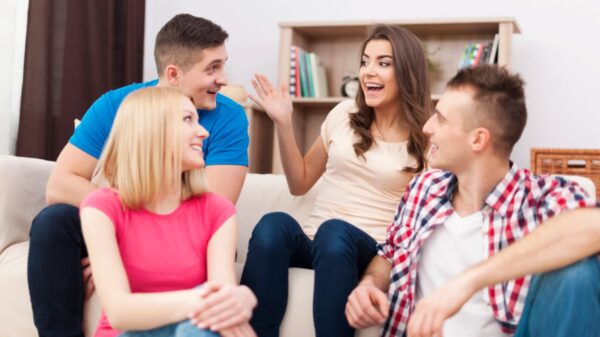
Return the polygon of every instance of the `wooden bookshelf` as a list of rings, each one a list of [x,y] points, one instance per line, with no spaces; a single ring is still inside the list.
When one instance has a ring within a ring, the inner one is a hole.
[[[437,51],[428,57],[437,65],[436,71],[429,74],[432,94],[432,100],[436,101],[442,94],[446,83],[455,73],[466,44],[472,42],[487,42],[493,40],[495,34],[499,34],[498,64],[510,68],[511,64],[512,44],[513,34],[520,33],[520,28],[515,19],[508,17],[494,18],[376,21],[320,22],[289,22],[280,24],[278,83],[289,83],[290,65],[290,48],[294,45],[317,54],[326,68],[328,90],[332,97],[322,98],[294,98],[294,125],[296,136],[301,152],[305,153],[319,135],[320,125],[329,111],[346,97],[339,97],[343,76],[347,74],[358,75],[360,46],[372,28],[378,24],[385,24],[401,26],[411,31],[421,39],[429,52]],[[260,173],[282,173],[278,147],[276,139],[264,140],[269,137],[274,137],[273,124],[261,109],[249,109],[252,115],[250,171]]]

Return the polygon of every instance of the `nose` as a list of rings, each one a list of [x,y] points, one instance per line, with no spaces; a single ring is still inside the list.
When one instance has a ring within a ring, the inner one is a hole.
[[[206,139],[209,135],[209,133],[201,124],[197,124],[196,130],[195,132],[196,136],[197,136],[202,139]]]
[[[433,120],[434,116],[433,116],[428,119],[428,120],[424,125],[422,130],[425,135],[429,137],[430,136],[433,134]]]
[[[224,86],[228,84],[228,80],[225,72],[221,70],[215,80],[216,84],[220,86]]]

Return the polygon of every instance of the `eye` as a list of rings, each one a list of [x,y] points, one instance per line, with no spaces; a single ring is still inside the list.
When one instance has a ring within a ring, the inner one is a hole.
[[[391,62],[386,61],[382,61],[381,63],[380,61],[380,66],[383,67],[387,67],[391,66]]]
[[[367,65],[368,61],[364,59],[363,58],[360,62],[360,66],[363,67]]]
[[[189,115],[186,115],[183,117],[183,121],[187,123],[191,123],[193,120],[192,116],[188,114]]]

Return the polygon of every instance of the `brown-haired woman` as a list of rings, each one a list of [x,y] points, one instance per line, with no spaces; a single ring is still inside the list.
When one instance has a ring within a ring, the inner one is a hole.
[[[376,243],[384,241],[386,228],[392,221],[396,206],[413,174],[421,171],[426,165],[425,154],[427,142],[421,128],[430,116],[431,107],[426,60],[420,41],[410,32],[402,28],[382,25],[376,27],[363,44],[359,73],[360,87],[356,100],[340,102],[328,115],[321,127],[320,135],[306,155],[302,156],[296,144],[293,131],[291,99],[285,86],[274,88],[265,76],[257,75],[252,82],[258,96],[250,96],[256,103],[262,106],[275,124],[280,145],[282,162],[290,191],[295,195],[303,195],[323,176],[322,184],[313,210],[307,221],[301,225],[287,214],[279,212],[265,215],[256,226],[252,235],[241,281],[254,291],[259,303],[251,322],[259,336],[276,336],[286,309],[289,267],[311,268],[315,270],[315,282],[313,314],[317,336],[353,336],[353,331],[343,314],[347,298],[376,252]],[[384,307],[376,314],[381,322],[388,315]]]

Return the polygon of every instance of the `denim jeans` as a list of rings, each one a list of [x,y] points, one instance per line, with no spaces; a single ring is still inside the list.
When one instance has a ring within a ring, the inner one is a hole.
[[[353,336],[354,332],[347,322],[344,311],[347,298],[357,284],[360,277],[376,253],[376,241],[358,228],[344,221],[335,219],[324,222],[319,228],[313,242],[306,236],[297,222],[286,213],[276,212],[263,216],[253,231],[249,246],[247,259],[243,271],[241,283],[252,289],[258,299],[251,323],[258,336],[263,337],[279,336],[279,327],[283,319],[287,303],[288,287],[288,268],[293,267],[315,269],[315,282],[313,304],[313,315],[317,337],[341,336]]]
[[[217,337],[221,335],[209,330],[200,329],[191,324],[189,320],[185,320],[181,322],[172,324],[162,327],[144,331],[128,331],[118,336],[120,337]]]
[[[28,259],[28,283],[33,313],[34,322],[40,337],[83,337],[82,324],[84,296],[82,270],[80,260],[88,255],[82,235],[78,208],[64,204],[50,205],[42,210],[33,221],[30,233],[30,245]]]
[[[566,267],[539,275],[534,277],[531,284],[522,316],[514,337],[527,337],[542,336],[565,337],[575,336],[580,337],[600,337],[600,261],[594,256]]]

